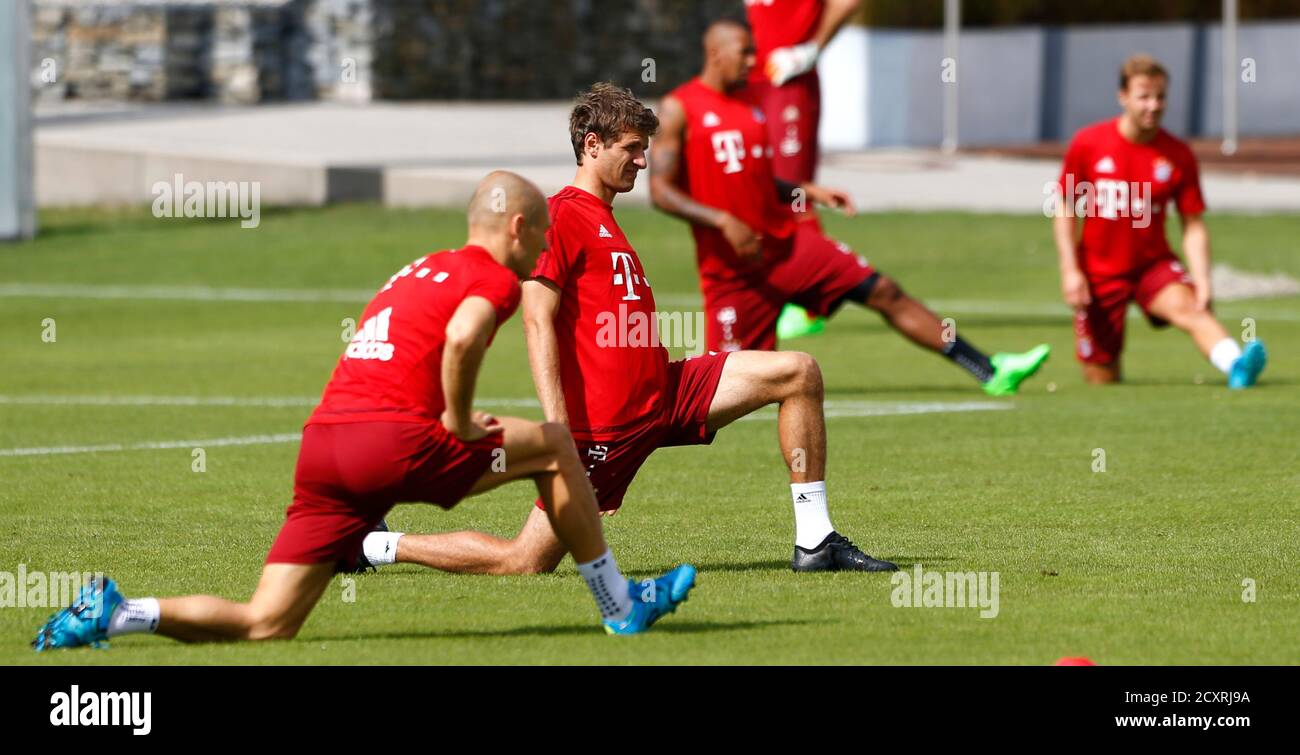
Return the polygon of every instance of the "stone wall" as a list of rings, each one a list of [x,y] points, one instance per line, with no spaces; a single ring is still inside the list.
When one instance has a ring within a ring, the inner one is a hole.
[[[29,0],[33,7],[33,89],[39,99],[137,100],[209,99],[234,103],[310,99],[365,101],[372,99],[566,99],[595,80],[614,80],[646,96],[658,95],[693,73],[700,64],[700,35],[709,21],[721,15],[743,16],[743,0]]]
[[[566,99],[596,80],[610,80],[633,88],[639,95],[658,96],[697,71],[701,61],[700,38],[706,25],[721,15],[744,17],[742,0],[408,0],[404,2],[374,0],[376,95],[392,99]]]
[[[237,103],[315,98],[316,94],[306,52],[311,40],[304,22],[306,0],[187,1],[135,0],[33,0],[32,34],[33,92],[39,100],[79,99],[156,101],[186,99],[208,99]]]

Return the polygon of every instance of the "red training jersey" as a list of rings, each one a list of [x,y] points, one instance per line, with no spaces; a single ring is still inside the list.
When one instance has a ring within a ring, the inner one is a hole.
[[[459,250],[439,252],[416,259],[395,274],[364,309],[361,322],[338,364],[308,424],[377,421],[427,422],[439,420],[446,405],[441,382],[442,357],[447,324],[463,300],[474,295],[489,300],[497,315],[493,332],[513,314],[520,301],[518,276],[497,262],[483,247],[469,246]]]
[[[696,77],[669,93],[682,103],[686,117],[681,169],[678,174],[678,185],[697,202],[727,211],[748,225],[763,237],[763,258],[756,263],[742,261],[718,229],[692,224],[700,273],[706,279],[726,279],[772,266],[790,253],[796,221],[791,204],[779,199],[772,167],[772,151],[763,111],[746,99],[710,89]]]
[[[612,215],[612,206],[583,190],[569,185],[548,199],[552,225],[547,234],[548,247],[540,256],[532,277],[549,280],[560,289],[560,300],[554,323],[559,355],[561,379],[571,432],[582,439],[604,439],[635,425],[661,410],[669,358],[658,337],[653,293],[641,262]]]
[[[765,66],[767,58],[773,50],[806,42],[812,38],[818,28],[823,10],[823,0],[745,0],[747,20],[753,32],[757,61],[750,74],[750,81],[767,81]]]
[[[1187,145],[1161,129],[1149,144],[1131,143],[1120,134],[1118,117],[1083,128],[1075,135],[1067,150],[1058,184],[1064,197],[1075,199],[1076,207],[1084,217],[1082,241],[1078,252],[1081,269],[1091,279],[1124,277],[1143,269],[1155,260],[1174,256],[1165,234],[1166,207],[1172,200],[1182,216],[1197,215],[1205,211],[1196,158]]]

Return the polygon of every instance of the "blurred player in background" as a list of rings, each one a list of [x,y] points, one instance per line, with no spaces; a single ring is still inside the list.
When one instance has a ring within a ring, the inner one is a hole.
[[[819,55],[860,6],[860,0],[746,0],[746,13],[754,38],[757,59],[749,78],[746,95],[762,109],[768,131],[768,143],[773,146],[772,169],[777,178],[795,186],[814,181],[819,154],[819,135],[821,87],[816,65]],[[782,339],[814,334],[824,329],[825,318],[813,315],[797,305],[786,303],[778,321],[778,332]],[[797,215],[798,220],[819,226],[817,212],[804,212]]]
[[[814,181],[818,157],[818,134],[820,115],[820,81],[816,67],[818,56],[861,5],[859,0],[745,0],[747,18],[753,33],[757,61],[749,76],[749,95],[764,111],[770,144],[774,146],[772,169],[777,178],[793,185]],[[800,219],[816,223],[816,213],[809,213]]]
[[[1046,344],[1024,353],[986,355],[955,333],[947,333],[937,316],[846,246],[827,238],[816,224],[796,221],[812,202],[853,211],[848,194],[805,181],[795,184],[773,175],[773,148],[761,114],[744,97],[742,91],[756,57],[750,32],[740,22],[725,20],[713,23],[704,36],[705,64],[699,76],[674,90],[660,104],[661,129],[652,151],[651,199],[660,210],[691,223],[706,313],[708,349],[719,352],[777,348],[779,316],[785,303],[794,302],[818,316],[830,316],[846,301],[877,310],[893,328],[920,346],[942,354],[969,372],[991,396],[1014,394],[1023,380],[1035,373],[1051,351]]]
[[[777,435],[788,470],[795,518],[795,545],[791,563],[794,571],[892,571],[895,564],[870,557],[834,528],[829,515],[825,477],[826,443],[821,372],[813,358],[798,352],[749,351],[713,353],[671,362],[656,333],[640,344],[633,339],[602,340],[602,319],[617,312],[619,321],[655,320],[655,298],[644,266],[614,217],[612,203],[618,194],[631,191],[639,172],[647,167],[646,150],[658,126],[658,118],[626,89],[601,82],[579,97],[568,124],[578,170],[572,183],[550,198],[552,225],[546,250],[523,288],[524,323],[534,381],[547,420],[569,425],[603,512],[616,512],[641,465],[660,447],[710,444],[718,430],[766,405],[779,404]],[[541,510],[533,510],[516,538],[506,539],[471,531],[424,535],[377,531],[365,539],[363,557],[369,564],[416,563],[446,571],[497,574],[547,572],[556,568],[565,549]],[[719,480],[701,480],[692,491],[702,505]]]
[[[152,632],[184,641],[257,640],[294,637],[338,569],[352,568],[363,540],[397,501],[426,501],[450,510],[458,501],[516,479],[532,478],[561,553],[571,552],[598,605],[608,633],[638,634],[685,599],[694,582],[694,568],[682,565],[656,581],[652,590],[622,577],[604,540],[593,492],[569,434],[560,424],[544,424],[470,411],[475,383],[484,355],[500,325],[512,315],[520,301],[519,279],[528,274],[544,246],[549,220],[543,194],[516,174],[496,171],[482,181],[469,207],[469,236],[464,248],[423,256],[394,275],[364,310],[362,326],[349,344],[304,431],[295,476],[294,497],[283,526],[269,552],[258,587],[247,604],[204,595],[126,600],[111,579],[97,578],[83,588],[74,605],[54,615],[35,637],[35,650],[98,644],[121,633]]]
[[[1200,351],[1226,376],[1229,388],[1239,389],[1254,385],[1267,360],[1264,344],[1252,340],[1243,350],[1212,314],[1209,234],[1202,216],[1205,209],[1196,157],[1186,145],[1161,128],[1169,75],[1154,58],[1135,54],[1121,66],[1118,97],[1122,115],[1081,129],[1068,146],[1058,184],[1063,200],[1054,220],[1054,238],[1058,248],[1063,298],[1075,310],[1076,354],[1088,383],[1119,382],[1128,303],[1135,300],[1153,326],[1174,325],[1190,334]],[[1165,234],[1166,207],[1172,202],[1182,218],[1182,250],[1188,261],[1186,269],[1170,247]],[[1083,215],[1081,233],[1077,217]]]

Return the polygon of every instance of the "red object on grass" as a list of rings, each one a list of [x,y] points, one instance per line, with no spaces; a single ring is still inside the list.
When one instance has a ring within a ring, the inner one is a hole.
[[[1053,664],[1055,666],[1096,666],[1097,664],[1085,657],[1062,657]]]

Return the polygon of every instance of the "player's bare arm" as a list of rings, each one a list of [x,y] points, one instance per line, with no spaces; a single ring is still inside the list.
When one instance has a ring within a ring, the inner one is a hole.
[[[441,366],[446,405],[441,421],[445,428],[462,441],[472,442],[501,431],[501,426],[491,415],[472,411],[472,400],[477,376],[491,335],[495,329],[496,317],[492,304],[485,298],[470,295],[460,303],[446,328],[446,339]]]
[[[568,425],[568,416],[561,381],[560,363],[554,321],[560,300],[560,292],[553,282],[542,279],[533,279],[522,283],[522,305],[525,335],[530,365],[536,390],[547,421]]]
[[[1182,249],[1194,285],[1197,310],[1205,311],[1210,308],[1213,296],[1210,273],[1211,254],[1209,232],[1201,214],[1182,216]]]
[[[855,214],[856,208],[849,194],[845,191],[823,186],[809,182],[795,184],[776,178],[775,181],[778,198],[782,201],[795,202],[801,197],[814,204],[838,209],[849,215]]]
[[[1088,282],[1079,265],[1078,250],[1079,226],[1071,198],[1062,197],[1053,219],[1053,234],[1058,253],[1062,295],[1065,302],[1073,309],[1078,310],[1087,307],[1091,300]]]
[[[676,98],[669,96],[662,101],[658,115],[660,128],[651,151],[651,168],[650,189],[652,203],[660,210],[691,223],[718,229],[742,258],[756,257],[761,249],[761,236],[746,224],[724,210],[698,202],[677,186],[681,163],[681,153],[686,127],[686,115],[683,106]]]

